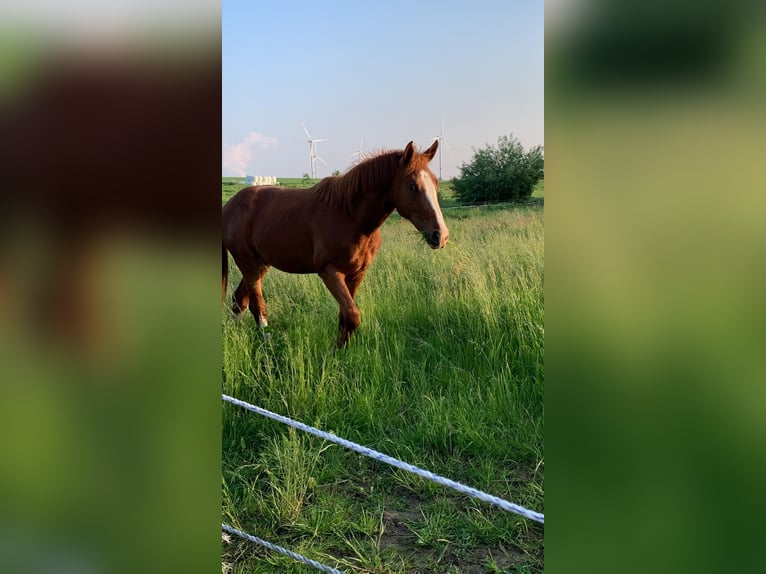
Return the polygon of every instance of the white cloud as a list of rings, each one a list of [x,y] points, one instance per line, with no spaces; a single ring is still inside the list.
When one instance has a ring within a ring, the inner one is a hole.
[[[277,146],[277,139],[255,132],[249,132],[240,142],[233,144],[223,144],[222,161],[223,175],[234,176],[243,176],[247,175],[246,171],[253,156],[254,152],[266,150]]]

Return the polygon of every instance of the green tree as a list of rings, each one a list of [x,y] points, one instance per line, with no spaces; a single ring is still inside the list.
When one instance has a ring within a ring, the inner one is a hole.
[[[474,156],[469,162],[461,165],[459,177],[454,180],[455,194],[460,202],[467,203],[502,201],[516,201],[528,199],[537,183],[544,175],[544,165],[543,146],[537,146],[526,152],[517,139],[512,135],[499,137],[497,147],[489,146],[478,150],[474,149]]]

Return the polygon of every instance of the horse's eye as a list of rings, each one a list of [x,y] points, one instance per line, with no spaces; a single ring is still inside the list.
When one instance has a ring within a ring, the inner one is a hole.
[[[417,192],[418,190],[417,184],[414,182],[410,182],[408,185],[409,190],[413,192]]]

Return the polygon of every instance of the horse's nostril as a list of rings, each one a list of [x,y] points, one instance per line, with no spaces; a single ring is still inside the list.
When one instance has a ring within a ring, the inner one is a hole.
[[[432,243],[437,244],[440,242],[441,236],[440,231],[435,229],[432,233]]]

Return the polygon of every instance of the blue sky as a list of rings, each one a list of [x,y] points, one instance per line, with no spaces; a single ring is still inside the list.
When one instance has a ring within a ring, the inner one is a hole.
[[[444,179],[459,175],[459,166],[471,158],[473,149],[496,143],[499,136],[513,133],[525,147],[544,144],[543,0],[451,1],[244,1],[222,1],[223,59],[222,159],[223,175],[250,175],[298,177],[310,171],[309,145],[301,124],[305,123],[314,138],[328,138],[317,145],[319,155],[329,164],[316,163],[319,177],[349,168],[363,137],[365,150],[402,148],[411,139],[422,149],[430,145],[445,120],[445,139],[449,147],[442,150],[442,171]],[[438,176],[438,156],[430,166]]]

